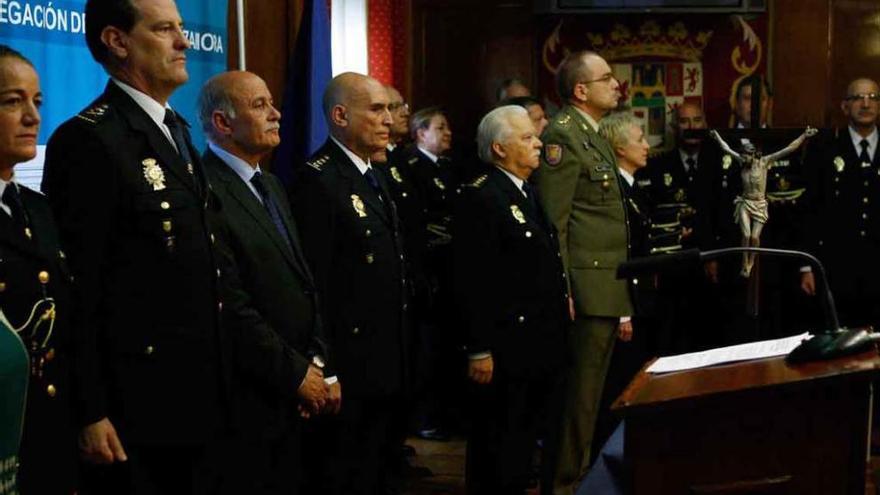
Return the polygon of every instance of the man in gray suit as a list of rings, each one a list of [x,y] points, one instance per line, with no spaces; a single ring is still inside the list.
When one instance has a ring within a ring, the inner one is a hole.
[[[225,351],[229,353],[233,433],[229,457],[234,471],[248,474],[234,477],[235,493],[294,493],[300,469],[300,418],[326,410],[334,411],[339,407],[340,385],[324,367],[326,354],[321,335],[321,322],[314,282],[302,252],[299,237],[283,187],[276,177],[262,170],[259,163],[280,141],[278,133],[280,117],[265,82],[253,73],[236,71],[220,74],[207,81],[199,96],[199,116],[209,143],[203,158],[207,175],[222,206],[222,220],[216,245],[221,261],[224,300],[229,309],[223,313],[223,330],[231,337]]]
[[[591,448],[601,448],[591,444],[599,402],[615,340],[630,341],[632,334],[632,304],[626,281],[616,280],[616,267],[627,258],[629,230],[614,153],[610,146],[597,132],[598,121],[617,106],[619,98],[618,83],[606,61],[594,52],[579,52],[567,56],[557,75],[558,89],[561,97],[567,102],[545,130],[541,139],[545,143],[541,164],[535,178],[545,210],[559,233],[560,253],[567,274],[574,323],[571,338],[571,360],[558,448],[549,449],[555,466],[554,495],[574,494],[578,481],[588,470]]]

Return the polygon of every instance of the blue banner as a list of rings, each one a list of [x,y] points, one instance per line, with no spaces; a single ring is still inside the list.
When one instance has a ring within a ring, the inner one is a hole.
[[[325,0],[305,0],[304,13],[294,52],[288,71],[288,80],[283,103],[281,126],[281,143],[275,155],[272,170],[285,184],[289,184],[292,179],[294,167],[302,164],[323,145],[328,136],[328,128],[322,108],[323,93],[332,76],[331,69],[330,23]]]
[[[0,43],[8,45],[24,54],[34,65],[39,75],[44,99],[41,115],[43,120],[40,132],[38,157],[31,162],[16,166],[16,179],[28,186],[38,190],[42,174],[43,149],[49,137],[59,125],[80,111],[102,92],[108,78],[102,67],[93,60],[85,42],[85,0],[0,0]],[[204,148],[205,142],[198,123],[196,109],[197,95],[203,83],[214,74],[225,71],[227,67],[227,3],[214,0],[178,0],[177,4],[184,22],[185,33],[192,46],[187,55],[187,66],[190,77],[188,83],[176,91],[170,102],[171,106],[193,125],[192,134],[195,146],[200,150]]]

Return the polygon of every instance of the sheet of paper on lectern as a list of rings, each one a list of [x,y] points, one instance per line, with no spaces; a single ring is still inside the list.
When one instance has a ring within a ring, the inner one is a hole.
[[[805,339],[810,337],[809,332],[794,336],[778,339],[756,342],[712,349],[704,351],[658,358],[646,371],[650,373],[664,373],[701,368],[720,364],[787,355]]]

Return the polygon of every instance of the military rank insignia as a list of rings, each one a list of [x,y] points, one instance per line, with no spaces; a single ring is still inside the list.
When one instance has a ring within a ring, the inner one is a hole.
[[[664,173],[663,176],[663,180],[664,184],[666,187],[670,187],[672,185],[673,179],[672,175],[669,173]]]
[[[440,178],[436,177],[433,180],[433,181],[437,188],[442,191],[446,189],[445,185]]]
[[[526,220],[524,215],[522,211],[516,204],[509,206],[513,217],[519,224],[525,224]]]
[[[153,187],[153,191],[159,191],[165,189],[165,178],[163,170],[159,166],[156,160],[152,158],[148,158],[142,161],[143,170],[143,174],[148,184]]]
[[[401,176],[399,171],[396,166],[391,166],[390,168],[390,172],[394,180],[399,183],[403,183],[403,181],[402,176]]]
[[[722,160],[722,166],[723,170],[728,170],[730,167],[732,163],[732,157],[729,155],[725,155]]]
[[[356,194],[351,194],[352,205],[354,209],[358,215],[358,217],[362,218],[367,217],[363,200]]]
[[[563,153],[561,145],[555,144],[547,144],[544,148],[545,159],[549,165],[553,166],[557,165],[561,162]]]

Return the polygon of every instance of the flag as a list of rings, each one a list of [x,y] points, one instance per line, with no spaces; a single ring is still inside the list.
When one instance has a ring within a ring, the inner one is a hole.
[[[302,22],[288,72],[288,79],[283,102],[280,134],[282,138],[273,162],[273,171],[286,185],[290,184],[295,168],[304,162],[324,143],[328,136],[328,128],[321,106],[323,92],[332,77],[331,64],[331,44],[330,25],[326,0],[305,0]]]

